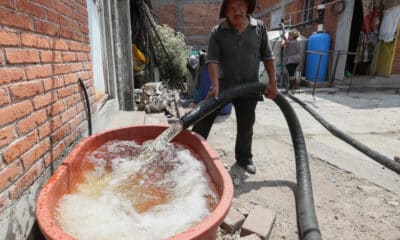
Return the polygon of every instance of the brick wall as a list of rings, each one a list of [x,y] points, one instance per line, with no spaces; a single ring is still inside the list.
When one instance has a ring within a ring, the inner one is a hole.
[[[93,111],[95,111],[95,101],[88,33],[88,21],[86,5],[86,0],[0,0],[0,214],[14,214],[16,203],[26,195],[34,193],[33,201],[37,196],[39,189],[32,189],[32,185],[42,178],[48,169],[54,169],[68,147],[72,145],[87,128],[83,99],[77,81],[78,77],[82,78],[88,88]],[[18,232],[14,228],[8,229],[4,222],[0,221],[1,228],[6,240],[11,236],[23,239],[32,224],[32,220],[16,218],[12,220],[10,216],[9,221],[19,221],[25,229]],[[29,215],[32,219],[34,211]],[[29,203],[34,206],[34,201]],[[4,236],[0,234],[0,240]]]

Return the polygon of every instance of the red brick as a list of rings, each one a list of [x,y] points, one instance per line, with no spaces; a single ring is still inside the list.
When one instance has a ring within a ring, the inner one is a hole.
[[[46,139],[45,139],[37,145],[27,152],[21,157],[24,169],[28,169],[47,152],[50,148],[50,142],[48,138]]]
[[[38,63],[40,60],[39,56],[39,52],[36,50],[15,49],[6,49],[5,51],[6,59],[7,63],[11,64],[26,63]]]
[[[62,39],[56,39],[53,41],[52,48],[53,48],[57,50],[68,50],[69,46],[68,42]]]
[[[20,41],[19,34],[14,32],[9,31],[2,29],[0,29],[0,45],[18,46],[20,43]]]
[[[53,0],[32,0],[32,2],[34,2],[49,8],[50,9],[54,8],[54,4]]]
[[[77,61],[77,57],[76,53],[72,52],[64,52],[63,55],[63,61],[66,62],[73,62]]]
[[[82,47],[82,51],[86,52],[90,52],[90,46],[89,45],[85,45]]]
[[[41,36],[39,35],[28,33],[22,33],[21,36],[22,45],[25,46],[39,48],[49,48],[49,39],[46,37]]]
[[[60,27],[60,37],[69,39],[73,39],[74,37],[74,32],[64,27]]]
[[[23,101],[25,102],[16,103],[12,105],[0,109],[0,126],[2,126],[6,124],[14,121],[18,119],[27,115],[32,112],[32,104],[28,101]]]
[[[85,25],[80,25],[80,31],[85,34],[88,35],[89,34],[89,30],[87,26]]]
[[[21,68],[0,68],[0,84],[8,83],[16,81],[21,80],[24,78],[24,70]]]
[[[71,72],[76,72],[82,70],[83,70],[83,66],[82,63],[75,63],[71,64]]]
[[[64,151],[66,147],[64,142],[60,142],[59,144],[52,148],[51,157],[54,160],[58,158]]]
[[[7,104],[10,102],[9,99],[8,94],[6,89],[2,88],[0,90],[0,106]]]
[[[76,105],[77,101],[75,95],[72,95],[66,98],[65,97],[66,104],[67,102],[67,107],[69,108],[75,105]]]
[[[67,123],[70,120],[77,116],[77,113],[75,108],[70,108],[61,115],[62,121],[63,123]]]
[[[14,9],[16,8],[14,0],[0,0],[0,5],[6,7],[8,7]]]
[[[37,177],[41,175],[44,169],[43,164],[42,162],[38,162],[28,170],[23,176],[19,178],[10,190],[10,197],[13,201],[14,200],[18,199],[21,194],[33,184]]]
[[[52,78],[45,79],[43,80],[45,91],[46,91],[62,87],[64,86],[64,79],[60,77],[54,77]]]
[[[64,4],[59,1],[56,1],[55,4],[55,8],[57,11],[58,12],[63,15],[68,16],[72,16],[72,12],[70,8]]]
[[[80,71],[79,76],[82,80],[86,80],[90,78],[90,73],[88,72],[81,72]]]
[[[39,135],[39,139],[42,139],[48,136],[51,132],[51,126],[50,122],[46,122],[46,123],[39,127],[38,130]]]
[[[55,116],[64,111],[67,107],[66,103],[64,101],[60,100],[55,103],[49,106],[48,109],[49,113],[51,116]]]
[[[65,74],[64,76],[65,84],[66,86],[72,84],[72,83],[76,83],[78,80],[78,75],[76,73],[72,73],[70,74]],[[71,72],[72,70],[73,64],[71,67]]]
[[[50,138],[53,144],[58,142],[68,135],[69,133],[70,135],[70,129],[68,124],[66,124],[60,128],[53,133]]]
[[[58,96],[60,99],[63,98],[67,97],[73,94],[75,90],[74,86],[72,84],[71,86],[65,87],[58,90]]]
[[[72,133],[67,136],[64,140],[65,144],[67,147],[71,145],[77,138],[78,137],[78,133],[76,131]]]
[[[47,113],[45,109],[43,109],[43,110],[35,112],[34,112],[30,115],[17,123],[17,130],[19,134],[24,134],[36,128],[46,121],[47,117]]]
[[[46,168],[47,167],[53,162],[52,155],[50,154],[45,154],[45,156],[43,157]]]
[[[50,126],[52,131],[54,131],[58,129],[62,126],[62,123],[61,116],[58,116],[54,117],[54,118],[50,120]]]
[[[1,191],[16,179],[21,173],[21,168],[19,162],[14,162],[8,166],[0,172],[0,191]]]
[[[69,29],[73,31],[78,31],[80,30],[79,25],[78,23],[71,19],[66,17],[61,17],[60,20],[60,25]]]
[[[46,17],[46,13],[44,9],[42,8],[34,4],[33,4],[26,0],[16,0],[17,8],[23,12],[36,17],[44,19]]]
[[[51,9],[47,11],[47,19],[48,21],[53,23],[60,24],[60,20],[62,16],[63,15],[61,15],[57,13],[52,10],[54,8],[49,8]]]
[[[4,25],[11,26],[24,29],[31,30],[32,32],[34,26],[32,18],[25,15],[21,13],[16,13],[7,9],[0,8],[0,25]]]
[[[81,114],[70,122],[70,128],[73,129],[73,130],[78,128],[78,127],[82,122],[84,118],[83,114],[84,115],[83,113]]]
[[[84,63],[84,70],[92,70],[92,66],[91,62],[88,62]]]
[[[86,53],[79,53],[77,54],[78,60],[79,61],[87,61],[88,59],[88,54]]]
[[[75,9],[79,7],[77,3],[74,2],[76,1],[65,0],[61,0],[61,2],[67,5],[72,9],[74,10]]]
[[[58,99],[57,92],[49,92],[43,95],[39,95],[35,97],[34,96],[33,103],[35,109],[39,109],[52,103],[56,102]]]
[[[54,74],[60,74],[69,73],[71,71],[71,67],[70,64],[56,64],[53,66],[55,66],[54,70]]]
[[[71,41],[70,44],[70,50],[77,51],[82,51],[83,44],[79,42],[73,41]]]
[[[12,100],[19,100],[27,98],[43,93],[43,89],[42,82],[38,80],[34,81],[32,81],[21,83],[10,85],[9,88]]]
[[[81,102],[80,101],[77,105],[77,112],[81,112],[84,111],[85,107],[83,103]]]
[[[51,65],[47,64],[49,65],[39,65],[35,66],[27,67],[26,71],[27,79],[40,78],[48,77],[52,75],[52,70]]]
[[[31,132],[31,133],[15,141],[5,148],[3,155],[4,160],[6,163],[10,163],[20,156],[28,150],[33,146],[34,146],[37,141],[38,138],[36,132]]]
[[[15,135],[15,129],[13,125],[6,127],[2,127],[0,130],[0,147],[6,146],[7,145],[14,139]]]
[[[55,51],[40,51],[40,58],[42,63],[61,63],[62,61],[62,56],[61,52]]]
[[[39,20],[35,20],[35,32],[41,33],[52,36],[56,36],[58,32],[58,27],[57,25],[52,23]]]

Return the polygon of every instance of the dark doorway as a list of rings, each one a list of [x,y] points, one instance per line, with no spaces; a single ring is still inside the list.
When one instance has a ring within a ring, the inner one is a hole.
[[[355,2],[352,20],[351,27],[351,29],[348,52],[356,52],[359,44],[360,34],[363,30],[363,11],[362,0],[355,0]],[[360,62],[357,68],[356,74],[363,75],[368,74],[368,73],[370,62]],[[346,68],[346,75],[351,74],[353,71],[355,63],[354,62],[355,57],[354,55],[350,55],[347,59]]]

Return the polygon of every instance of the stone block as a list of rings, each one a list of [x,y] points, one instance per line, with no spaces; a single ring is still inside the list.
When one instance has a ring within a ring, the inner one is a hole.
[[[244,216],[238,212],[238,211],[233,208],[231,208],[221,225],[221,228],[225,231],[229,233],[233,233],[240,229],[240,228],[245,220],[245,216]]]
[[[255,234],[250,234],[252,235],[243,236],[245,237],[240,237],[240,240],[261,240],[261,238]]]
[[[246,219],[242,226],[241,232],[240,236],[246,236],[251,234],[255,234],[259,236],[260,238],[264,240],[268,239],[274,223],[275,217],[275,213],[268,209],[257,206],[251,211],[249,215]]]

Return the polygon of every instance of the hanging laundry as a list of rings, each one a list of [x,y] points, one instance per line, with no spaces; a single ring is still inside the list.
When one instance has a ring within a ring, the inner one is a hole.
[[[366,63],[368,62],[372,62],[373,56],[378,39],[378,32],[382,17],[382,10],[383,8],[381,0],[362,0],[363,10],[363,28],[360,33],[357,50],[357,54],[355,57],[354,62],[362,62]]]
[[[399,6],[393,7],[384,11],[383,14],[383,18],[379,34],[379,39],[384,41],[385,42],[392,42],[396,33],[397,28],[400,18],[400,4]]]

